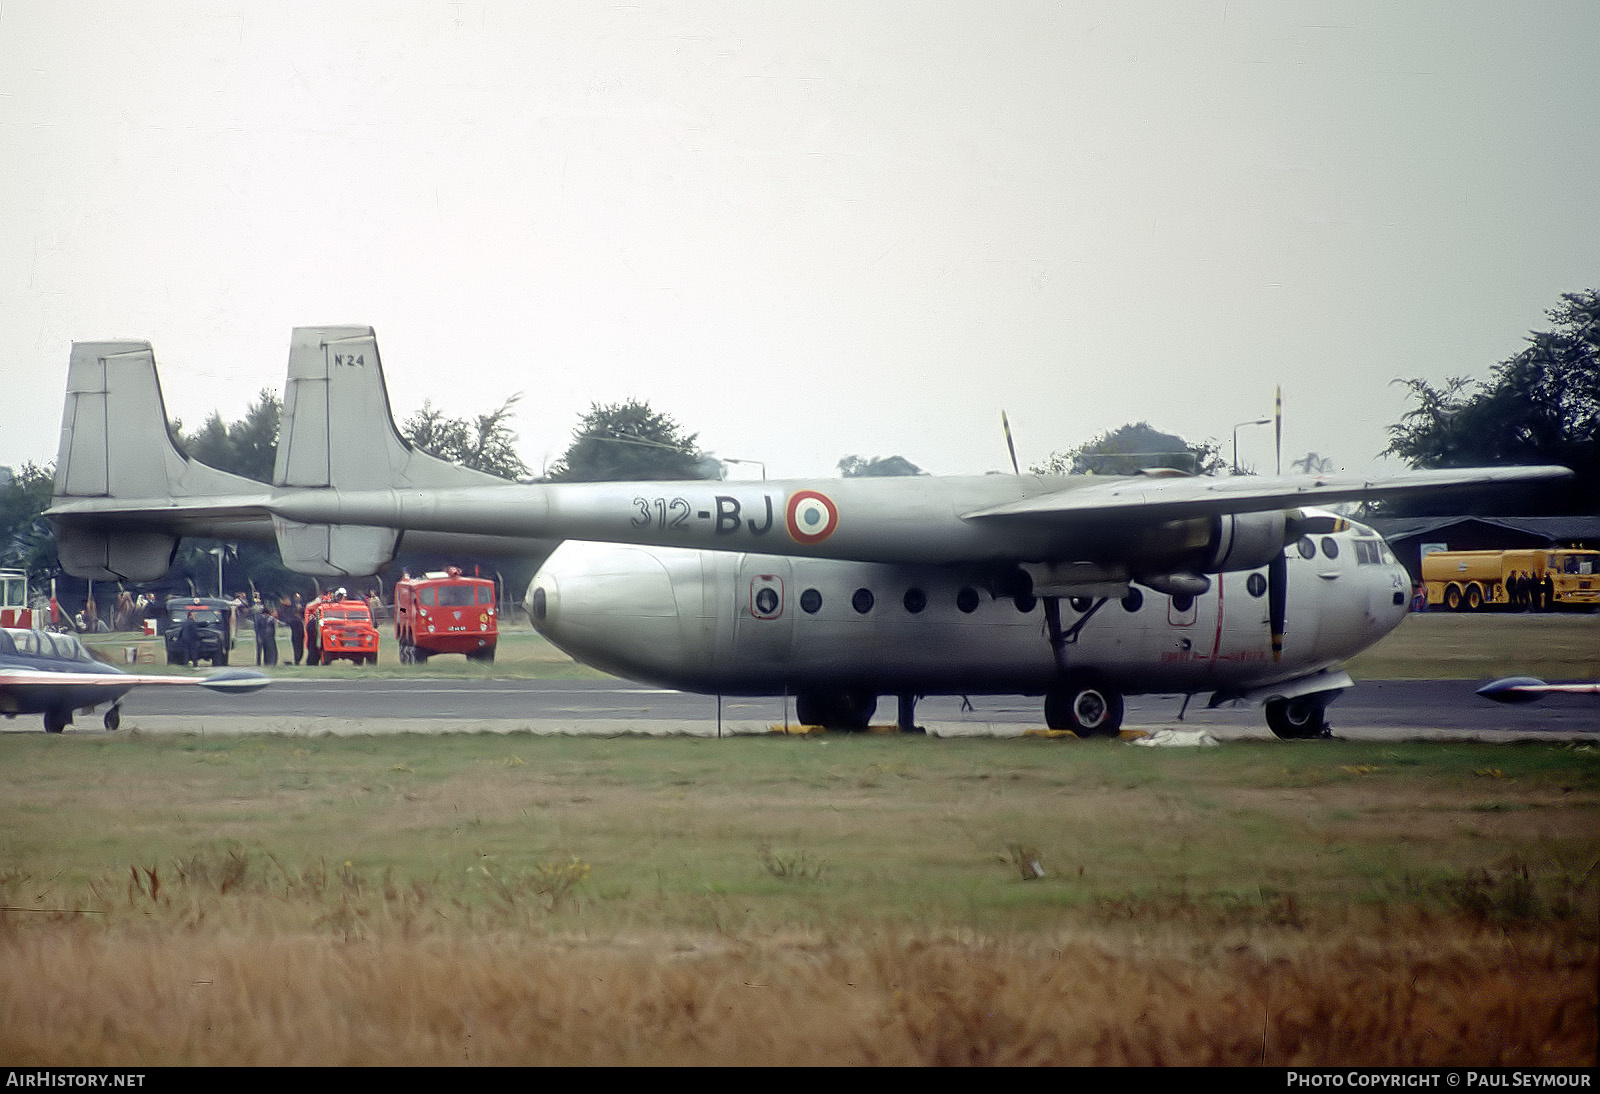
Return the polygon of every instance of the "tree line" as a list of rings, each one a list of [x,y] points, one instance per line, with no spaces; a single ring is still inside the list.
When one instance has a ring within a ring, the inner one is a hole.
[[[1450,513],[1553,515],[1600,513],[1600,291],[1566,293],[1547,314],[1552,327],[1528,334],[1524,347],[1492,368],[1486,380],[1454,375],[1439,385],[1418,377],[1395,380],[1409,391],[1413,404],[1390,429],[1385,451],[1414,468],[1550,463],[1573,467],[1577,480],[1536,490],[1445,501]],[[714,479],[724,477],[727,464],[699,447],[697,435],[640,399],[595,405],[581,418],[563,455],[536,477],[518,455],[511,423],[520,393],[484,414],[458,419],[427,402],[401,425],[402,435],[414,446],[448,461],[509,480],[559,482]],[[61,572],[50,522],[42,516],[52,497],[53,466],[29,462],[16,470],[0,467],[0,568],[25,570],[37,591],[56,578],[62,603],[82,607],[88,586]],[[1122,474],[1153,465],[1210,476],[1228,470],[1219,442],[1189,442],[1140,421],[1111,430],[1075,447],[1055,452],[1029,470],[1038,474]],[[265,597],[315,590],[313,579],[284,570],[274,544],[183,540],[169,577],[156,585],[165,596],[215,590],[220,549],[224,584],[229,593],[253,588]],[[272,480],[282,409],[277,393],[264,388],[238,421],[225,422],[217,412],[191,432],[176,420],[168,424],[171,438],[184,454],[216,468],[267,484]],[[393,565],[418,572],[452,563],[525,584],[538,560],[468,559],[406,555]],[[843,478],[927,474],[905,457],[850,455],[836,465]],[[1312,474],[1330,469],[1328,460],[1312,451],[1291,465]],[[1427,502],[1385,506],[1394,515],[1428,515]]]

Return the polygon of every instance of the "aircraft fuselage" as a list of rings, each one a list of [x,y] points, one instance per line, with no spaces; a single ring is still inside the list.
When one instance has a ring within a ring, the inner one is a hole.
[[[959,567],[899,565],[568,541],[547,560],[528,589],[527,608],[541,634],[581,661],[633,679],[705,693],[757,695],[845,689],[880,694],[1042,694],[1059,684],[1065,666],[1092,673],[1124,693],[1246,692],[1332,668],[1377,641],[1401,622],[1409,604],[1409,580],[1375,532],[1353,523],[1345,531],[1306,537],[1286,549],[1288,621],[1281,658],[1271,655],[1266,569],[1217,575],[1210,590],[1198,596],[1171,595],[1135,584],[1121,599],[1072,598],[1061,602],[1061,626],[1068,636],[1060,661],[1047,638],[1043,601],[1030,595],[996,596],[980,570]]]

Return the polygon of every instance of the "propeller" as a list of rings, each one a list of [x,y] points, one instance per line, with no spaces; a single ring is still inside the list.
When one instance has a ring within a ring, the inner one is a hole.
[[[1307,513],[1303,510],[1294,510],[1285,514],[1284,545],[1274,556],[1268,566],[1268,597],[1272,658],[1274,662],[1281,661],[1287,609],[1287,548],[1303,536],[1313,534],[1324,534],[1341,531],[1348,527],[1348,521],[1343,518],[1323,513]]]
[[[1268,596],[1272,659],[1275,663],[1281,660],[1286,616],[1287,566],[1285,550],[1280,549],[1268,564]]]
[[[1011,461],[1013,465],[1014,473],[1020,475],[1020,471],[1009,424],[1005,411],[1002,409],[1002,424]]]

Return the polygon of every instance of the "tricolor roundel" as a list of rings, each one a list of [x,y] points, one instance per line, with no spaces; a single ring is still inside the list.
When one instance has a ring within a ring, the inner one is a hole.
[[[802,544],[816,544],[828,538],[836,529],[838,522],[838,511],[832,500],[822,493],[811,490],[802,490],[794,493],[788,500],[786,512],[786,525],[791,538]]]

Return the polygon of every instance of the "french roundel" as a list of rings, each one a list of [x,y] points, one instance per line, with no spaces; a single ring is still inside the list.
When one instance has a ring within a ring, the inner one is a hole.
[[[814,544],[826,539],[835,531],[838,523],[838,511],[831,499],[818,491],[802,490],[794,493],[788,500],[786,512],[786,525],[791,538],[802,544]]]

